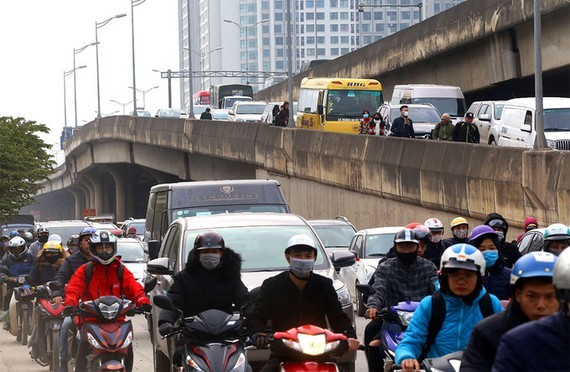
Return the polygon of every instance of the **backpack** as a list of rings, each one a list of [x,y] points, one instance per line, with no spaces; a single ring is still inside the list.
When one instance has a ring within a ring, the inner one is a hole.
[[[90,283],[92,279],[93,273],[93,263],[94,262],[90,261],[86,263],[85,274],[85,281],[87,287]],[[121,294],[123,293],[122,289],[123,279],[124,267],[122,263],[121,262],[117,269],[117,275],[120,285],[120,290]]]
[[[446,307],[445,300],[442,294],[438,291],[433,294],[432,297],[431,316],[428,327],[428,334],[420,357],[418,360],[422,361],[426,357],[438,334],[442,327],[446,313]],[[489,293],[485,293],[485,295],[480,299],[478,303],[483,319],[494,314],[494,311]]]

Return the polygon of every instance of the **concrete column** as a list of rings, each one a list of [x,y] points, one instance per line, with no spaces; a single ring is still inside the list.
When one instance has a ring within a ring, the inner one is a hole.
[[[122,221],[128,218],[128,208],[129,202],[128,197],[130,188],[129,185],[130,183],[124,169],[122,170],[110,167],[104,167],[110,173],[113,178],[115,185],[115,221]]]
[[[87,209],[93,208],[94,204],[91,185],[84,181],[84,180],[80,180],[76,182],[76,186],[82,191],[85,196],[84,208]]]
[[[96,213],[104,212],[103,207],[102,188],[101,181],[95,178],[86,175],[82,180],[85,184],[89,190],[91,195],[91,208],[96,209]]]
[[[71,188],[67,188],[74,197],[75,201],[74,215],[74,219],[82,219],[83,217],[82,213],[84,208],[85,208],[85,194],[83,190],[79,187],[69,187]]]

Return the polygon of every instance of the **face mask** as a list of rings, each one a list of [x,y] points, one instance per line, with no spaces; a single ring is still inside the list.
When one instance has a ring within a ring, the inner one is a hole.
[[[46,258],[45,258],[47,262],[51,263],[55,263],[59,258],[59,256],[46,256]]]
[[[403,114],[404,117],[408,117],[409,113],[408,111],[404,111]]]
[[[405,265],[408,266],[415,262],[417,257],[417,250],[416,252],[408,253],[401,253],[396,250],[396,254],[398,259]]]
[[[497,233],[499,241],[503,241],[505,237],[503,232],[501,231],[494,231]]]
[[[218,267],[220,263],[220,259],[221,259],[220,255],[215,253],[202,253],[204,254],[200,254],[199,261],[202,266],[207,270],[212,270]]]
[[[302,279],[309,278],[310,274],[314,269],[314,259],[304,259],[290,258],[290,269],[294,276]]]
[[[466,238],[468,234],[468,230],[466,229],[456,229],[453,233],[456,238],[460,239],[464,239]]]
[[[442,235],[440,234],[436,234],[438,235],[433,235],[430,237],[430,241],[433,243],[437,244],[438,243],[442,240]]]
[[[489,250],[481,252],[483,255],[486,263],[486,267],[489,268],[493,266],[496,262],[498,259],[498,251],[496,250]]]
[[[374,118],[374,122],[377,124],[379,124],[380,120],[378,118]]]
[[[369,116],[369,114],[364,114],[363,116],[364,118],[368,118]]]
[[[46,243],[48,240],[49,236],[41,235],[38,236],[38,241],[41,243]]]

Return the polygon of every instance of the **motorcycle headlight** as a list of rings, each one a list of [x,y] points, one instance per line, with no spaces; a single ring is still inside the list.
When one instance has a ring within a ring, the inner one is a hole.
[[[304,354],[313,355],[318,355],[322,354],[326,352],[326,334],[312,335],[302,334],[298,334],[299,345],[301,350]]]
[[[403,326],[408,326],[410,321],[411,321],[413,314],[413,312],[412,312],[397,310],[397,314]]]
[[[100,312],[105,319],[110,320],[115,319],[119,310],[120,306],[119,303],[116,302],[110,305],[107,305],[103,303],[99,303],[98,308]]]
[[[189,367],[197,371],[203,371],[193,359],[188,355],[186,358],[186,362]]]
[[[122,348],[125,348],[131,345],[133,338],[133,334],[134,333],[130,332],[129,333],[125,339],[124,344],[123,342]]]
[[[233,367],[232,370],[234,370],[238,368],[245,363],[246,360],[245,355],[244,353],[241,353],[236,363]]]
[[[95,348],[98,349],[103,349],[103,348],[93,336],[89,333],[87,333],[87,339],[90,345]]]
[[[344,307],[352,303],[351,297],[349,292],[346,286],[343,286],[337,290],[337,295],[340,302],[343,307]]]

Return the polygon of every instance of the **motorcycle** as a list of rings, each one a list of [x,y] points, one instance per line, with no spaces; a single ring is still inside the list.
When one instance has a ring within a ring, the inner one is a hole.
[[[16,337],[18,342],[21,342],[22,345],[27,345],[28,338],[32,333],[32,328],[33,302],[35,298],[35,294],[33,288],[28,283],[29,279],[29,275],[21,275],[17,277],[13,277],[16,286],[14,289],[14,297],[16,301],[17,327],[17,333]]]
[[[246,336],[241,334],[244,319],[239,313],[229,314],[219,310],[207,310],[191,317],[182,318],[182,312],[176,308],[168,296],[162,295],[155,295],[153,299],[154,304],[161,309],[178,311],[181,315],[181,319],[173,328],[170,334],[160,334],[164,339],[180,335],[184,345],[182,353],[182,366],[178,366],[178,371],[210,371],[221,372],[230,371],[234,372],[251,371],[245,351],[245,342]]]
[[[50,370],[57,371],[59,367],[59,334],[63,317],[63,313],[64,307],[62,303],[55,304],[51,301],[52,295],[48,285],[44,285],[35,287],[35,293],[37,301],[36,304],[37,313],[39,317],[38,322],[44,322],[44,333],[36,335],[45,339],[44,343],[46,346],[46,356],[49,363]]]
[[[382,350],[384,354],[384,371],[390,371],[394,364],[396,348],[401,341],[412,317],[420,302],[409,301],[400,302],[395,306],[388,307],[381,310],[378,314],[383,320],[381,331]],[[366,298],[374,293],[374,288],[366,284],[357,284],[357,290],[361,292]]]
[[[461,362],[463,351],[458,351],[440,357],[434,358],[428,358],[424,359],[420,366],[420,371],[431,372],[459,372],[460,370]],[[399,372],[403,371],[400,365],[393,365],[391,371],[395,372]]]

